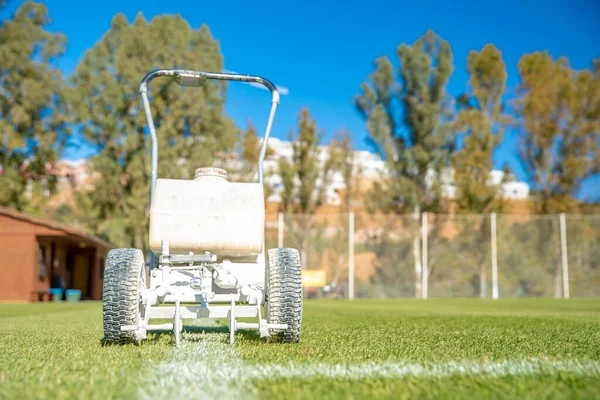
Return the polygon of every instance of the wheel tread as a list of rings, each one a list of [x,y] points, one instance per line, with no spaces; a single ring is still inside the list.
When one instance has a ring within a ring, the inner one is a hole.
[[[103,312],[104,344],[123,344],[136,342],[135,332],[120,332],[120,326],[137,324],[139,309],[139,295],[138,286],[144,270],[144,258],[141,250],[131,248],[111,249],[106,257],[103,286]]]
[[[273,329],[271,334],[273,339],[281,342],[292,343],[298,343],[300,339],[302,329],[303,295],[302,279],[300,257],[297,249],[287,248],[268,249],[267,269],[268,289],[268,315],[270,323],[283,323],[288,324],[288,329]]]

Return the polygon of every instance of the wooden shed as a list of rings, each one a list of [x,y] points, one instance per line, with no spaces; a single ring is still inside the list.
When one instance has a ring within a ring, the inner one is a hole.
[[[60,288],[64,291],[71,289],[81,290],[81,299],[101,300],[102,296],[102,288],[104,261],[109,250],[113,248],[110,244],[77,228],[56,221],[39,218],[0,206],[0,301],[13,301],[18,302],[37,301],[47,297],[50,288]]]

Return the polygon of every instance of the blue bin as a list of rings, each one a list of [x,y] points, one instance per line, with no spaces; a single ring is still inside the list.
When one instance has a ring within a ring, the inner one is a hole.
[[[54,302],[58,302],[62,301],[62,297],[63,291],[61,288],[50,288],[49,293],[52,295],[54,295]]]
[[[81,291],[80,290],[72,289],[66,291],[66,301],[70,303],[78,303],[80,300],[81,295]]]

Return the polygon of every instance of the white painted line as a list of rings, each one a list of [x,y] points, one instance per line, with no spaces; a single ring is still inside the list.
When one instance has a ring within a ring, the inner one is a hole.
[[[539,359],[528,359],[526,360],[515,360],[491,363],[463,362],[451,362],[436,364],[402,363],[393,363],[335,364],[304,364],[296,365],[291,363],[287,365],[252,365],[252,370],[248,372],[253,380],[262,379],[299,378],[339,378],[352,380],[370,378],[438,377],[488,375],[496,377],[509,376],[529,376],[543,374],[555,375],[562,373],[570,373],[575,375],[600,377],[600,362],[592,361],[555,361]]]
[[[249,399],[251,394],[248,388],[253,388],[241,371],[249,368],[242,363],[239,353],[234,346],[229,345],[229,334],[217,333],[208,333],[204,334],[183,332],[180,347],[175,349],[169,360],[156,366],[150,365],[146,380],[138,389],[138,399],[158,399],[162,400],[199,398],[204,399],[218,399],[240,398]]]
[[[239,352],[235,347],[228,345],[228,333],[208,333],[204,334],[183,332],[181,347],[176,349],[169,360],[157,366],[150,365],[146,381],[139,386],[138,399],[182,399],[199,398],[206,399],[253,398],[256,394],[252,383],[259,380],[331,378],[355,380],[374,378],[404,378],[408,377],[439,378],[454,376],[477,376],[484,375],[496,377],[511,376],[533,376],[542,374],[552,376],[566,373],[580,376],[600,377],[600,362],[592,361],[537,359],[511,360],[496,362],[461,361],[440,363],[412,363],[408,362],[392,363],[332,364],[318,363],[256,364],[243,362]]]

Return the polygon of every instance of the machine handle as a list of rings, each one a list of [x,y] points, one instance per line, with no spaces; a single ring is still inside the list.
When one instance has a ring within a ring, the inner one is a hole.
[[[177,81],[181,86],[191,86],[198,87],[202,85],[204,81],[208,79],[237,81],[244,82],[251,82],[261,84],[271,91],[272,97],[272,104],[259,155],[258,164],[258,182],[263,185],[264,179],[263,163],[266,153],[268,141],[276,109],[279,103],[280,98],[279,93],[275,85],[267,79],[257,76],[215,72],[208,72],[172,69],[158,69],[148,73],[141,81],[140,92],[144,109],[150,132],[152,143],[152,162],[151,185],[151,196],[153,195],[157,177],[158,163],[158,147],[155,126],[153,120],[147,95],[148,83],[155,78],[163,76],[171,77]]]

